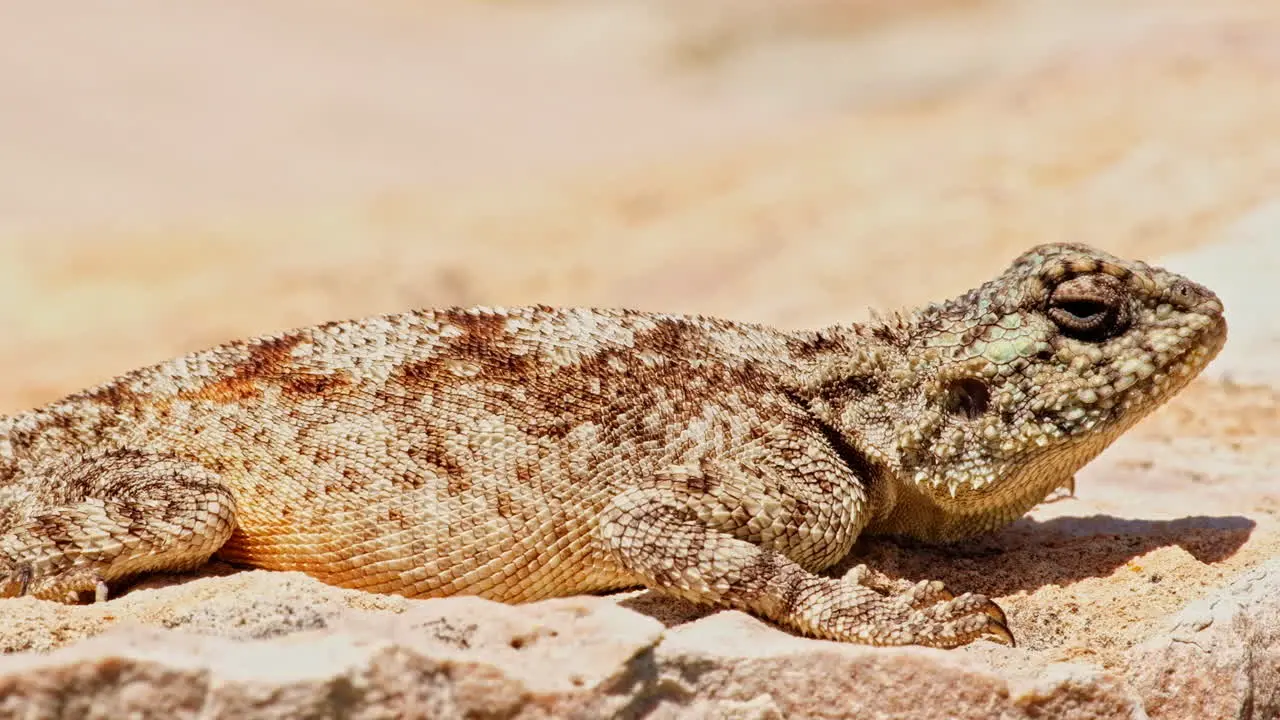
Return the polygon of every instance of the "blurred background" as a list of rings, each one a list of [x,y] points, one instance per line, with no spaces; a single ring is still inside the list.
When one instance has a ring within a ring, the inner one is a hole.
[[[549,303],[706,313],[795,327],[864,319],[870,306],[887,308],[940,299],[988,278],[1034,242],[1073,240],[1152,260],[1280,226],[1280,3],[1227,0],[378,0],[362,3],[315,0],[134,0],[24,3],[0,0],[0,367],[0,413],[23,409],[139,366],[225,340],[320,321],[431,305]]]

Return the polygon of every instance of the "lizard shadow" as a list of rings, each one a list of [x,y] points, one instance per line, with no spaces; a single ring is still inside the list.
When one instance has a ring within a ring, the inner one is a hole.
[[[1244,516],[1192,516],[1171,520],[1151,520],[1092,515],[1038,521],[1025,517],[996,533],[953,545],[933,545],[900,538],[861,538],[851,553],[831,570],[838,575],[861,563],[888,575],[913,580],[938,579],[957,592],[973,591],[995,597],[1033,590],[1049,585],[1067,585],[1089,578],[1103,578],[1126,566],[1141,574],[1144,569],[1134,560],[1156,550],[1176,546],[1202,564],[1218,563],[1234,555],[1250,537],[1257,523]],[[1152,572],[1144,576],[1148,582],[1160,582],[1160,573]]]
[[[1198,562],[1211,565],[1233,556],[1251,536],[1257,522],[1242,516],[1194,516],[1165,521],[1122,518],[1104,514],[1039,521],[1024,517],[1001,531],[954,545],[933,545],[901,538],[873,537],[859,539],[850,554],[822,575],[839,577],[861,563],[889,577],[910,580],[941,580],[956,593],[977,592],[996,598],[1049,585],[1066,585],[1089,578],[1106,577],[1128,564],[1144,582],[1161,582],[1160,573],[1145,570],[1132,560],[1164,547],[1179,547]],[[671,628],[716,613],[718,609],[642,590],[619,600],[619,605],[654,618]]]

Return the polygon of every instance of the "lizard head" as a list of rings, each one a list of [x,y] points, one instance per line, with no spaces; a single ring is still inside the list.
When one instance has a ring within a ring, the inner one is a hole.
[[[995,529],[1017,518],[1057,488],[1073,483],[1074,474],[1122,433],[1181,389],[1215,357],[1227,338],[1222,304],[1213,292],[1181,276],[1144,263],[1126,261],[1082,245],[1058,244],[1038,246],[1018,257],[1003,274],[961,297],[858,327],[865,348],[835,375],[844,391],[818,394],[814,406],[852,445],[897,478],[880,519],[868,530],[909,535],[929,540],[947,540]]]

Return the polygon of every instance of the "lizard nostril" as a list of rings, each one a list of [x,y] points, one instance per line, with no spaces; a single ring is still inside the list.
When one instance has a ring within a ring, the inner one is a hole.
[[[1184,280],[1180,280],[1171,287],[1169,292],[1171,300],[1184,309],[1194,309],[1209,301],[1216,300],[1216,296],[1191,282]]]

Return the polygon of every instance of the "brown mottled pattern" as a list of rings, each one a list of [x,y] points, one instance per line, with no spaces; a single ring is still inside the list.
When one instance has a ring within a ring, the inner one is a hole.
[[[998,607],[979,595],[953,596],[937,582],[907,586],[874,579],[864,568],[842,581],[814,574],[839,560],[863,531],[951,541],[996,528],[1021,515],[1202,369],[1226,340],[1221,304],[1210,291],[1171,273],[1072,244],[1036,247],[992,281],[954,300],[863,324],[792,333],[722,320],[614,310],[526,308],[421,311],[327,324],[193,353],[0,421],[0,592],[71,600],[87,590],[104,599],[110,583],[156,569],[194,567],[213,555],[256,567],[301,570],[334,585],[419,597],[470,593],[513,603],[640,584],[716,606],[745,608],[809,635],[868,643],[955,646],[980,637],[1011,640]]]

